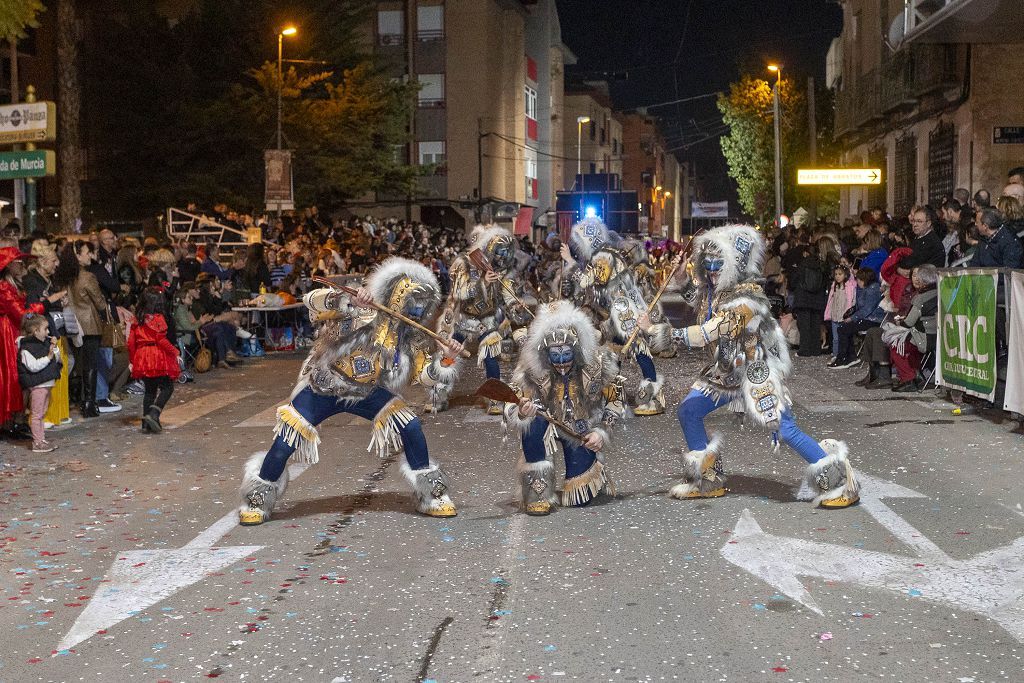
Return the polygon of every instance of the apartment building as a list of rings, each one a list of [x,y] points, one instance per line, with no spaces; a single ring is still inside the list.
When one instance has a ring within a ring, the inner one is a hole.
[[[573,189],[577,174],[610,174],[622,177],[622,123],[614,108],[606,82],[592,81],[566,87],[564,101],[564,124],[562,128],[566,161],[560,189]]]
[[[1024,39],[1024,18],[1018,0],[845,0],[843,32],[832,44],[827,61],[827,81],[836,93],[835,133],[843,148],[843,166],[882,168],[882,185],[847,188],[841,191],[840,216],[854,216],[867,207],[884,206],[895,216],[903,216],[916,202],[937,205],[956,188],[989,189],[996,197],[1005,183],[1007,169],[1024,164],[1024,132],[1024,100],[1015,84],[1019,81],[1021,43]]]
[[[388,63],[395,77],[414,78],[421,86],[413,128],[413,146],[405,152],[412,163],[436,167],[434,175],[422,179],[420,193],[412,199],[414,217],[427,222],[459,226],[492,219],[512,223],[522,235],[554,207],[554,194],[563,179],[562,121],[564,64],[574,59],[562,43],[554,0],[392,0],[379,2],[373,29],[376,54]],[[397,213],[402,210],[394,197],[377,197],[381,210]]]
[[[683,192],[684,174],[676,157],[668,150],[658,126],[657,119],[642,112],[622,115],[622,182],[624,189],[637,190],[640,206],[640,230],[655,236],[679,238],[681,225],[681,213],[679,209],[679,200]]]

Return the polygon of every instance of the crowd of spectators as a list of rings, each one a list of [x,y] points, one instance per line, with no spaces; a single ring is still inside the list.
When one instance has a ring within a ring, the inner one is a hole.
[[[325,219],[315,207],[276,218],[255,219],[220,205],[206,211],[191,205],[188,210],[250,239],[257,228],[261,241],[224,252],[219,242],[177,242],[120,237],[108,229],[87,235],[19,238],[16,234],[0,238],[0,436],[31,440],[35,451],[52,450],[44,428],[69,423],[72,405],[84,419],[118,411],[125,393],[144,395],[146,409],[166,403],[170,378],[187,383],[201,364],[229,370],[245,356],[263,352],[237,308],[272,297],[279,304],[295,303],[314,283],[314,276],[361,275],[393,254],[418,260],[433,270],[447,293],[449,264],[467,247],[467,234],[459,230],[371,216]],[[1013,169],[994,204],[988,191],[959,189],[939,206],[917,205],[904,216],[890,216],[881,206],[862,213],[855,222],[769,229],[765,284],[787,337],[799,357],[830,356],[826,368],[841,369],[864,364],[868,370],[858,385],[901,392],[922,390],[924,361],[935,346],[938,267],[1022,267],[1024,228],[1024,168]],[[523,276],[538,285],[546,261],[557,263],[557,248],[520,239]],[[133,367],[130,348],[158,342],[163,337],[177,355],[160,360],[161,376]],[[669,252],[658,245],[650,255],[652,264],[668,261]],[[311,333],[305,320],[298,325],[300,341]],[[146,431],[159,432],[158,418],[150,422]],[[168,370],[173,359],[181,371]]]
[[[868,371],[856,384],[872,389],[888,389],[895,392],[917,392],[924,389],[935,349],[938,269],[950,267],[1024,268],[1024,168],[1011,169],[1007,183],[994,203],[988,190],[980,189],[973,194],[960,188],[938,206],[916,205],[904,216],[892,216],[877,206],[845,225],[825,224],[772,231],[765,273],[767,290],[775,303],[784,331],[798,357],[830,356],[826,368],[841,369],[864,365]],[[1006,330],[997,328],[997,355],[1006,360]],[[949,394],[956,403],[963,403],[962,393]]]

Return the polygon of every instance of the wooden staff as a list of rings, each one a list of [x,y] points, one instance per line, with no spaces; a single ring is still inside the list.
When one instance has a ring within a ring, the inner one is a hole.
[[[379,304],[371,300],[369,303],[370,307],[382,313],[398,320],[424,333],[444,346],[448,346],[452,341],[441,336],[435,332],[399,312],[393,310]],[[335,283],[326,278],[318,276],[314,276],[310,279],[315,282],[329,286],[352,296],[357,296],[358,292],[354,289],[346,286]],[[472,356],[468,351],[464,350],[459,355],[464,358],[468,358]]]
[[[506,403],[519,403],[520,398],[510,386],[495,378],[489,378],[476,390],[476,395],[488,399]],[[538,413],[550,423],[572,438],[582,442],[584,437],[563,422],[553,417],[545,407],[538,405]]]
[[[466,256],[474,265],[488,273],[495,272],[485,256],[480,249],[474,249]],[[534,314],[516,294],[503,277],[499,275],[499,281],[501,285],[510,296],[530,315],[531,319],[534,319]]]
[[[673,266],[656,294],[648,306],[646,312],[648,315],[652,312],[663,295],[682,262],[681,254],[673,260]],[[621,349],[620,354],[622,357],[626,357],[630,348],[635,341],[640,331],[639,325],[636,327]]]
[[[673,259],[673,267],[665,279],[652,301],[648,306],[647,311],[648,315],[652,312],[683,262],[688,259],[693,249],[695,239],[706,230],[702,229],[692,236],[686,248]],[[626,357],[629,349],[634,342],[640,331],[639,325],[629,337],[620,352],[621,357]]]

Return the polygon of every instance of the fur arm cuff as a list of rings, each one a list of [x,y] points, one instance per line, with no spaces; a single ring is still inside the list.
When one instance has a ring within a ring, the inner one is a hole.
[[[431,361],[425,365],[420,375],[419,380],[422,385],[429,388],[439,386],[450,389],[456,380],[461,364],[461,359],[448,359],[439,353],[434,355]]]
[[[518,404],[512,403],[506,403],[503,409],[503,417],[506,428],[515,430],[520,434],[525,433],[530,427],[535,417],[530,417],[524,418],[519,416]]]
[[[602,451],[608,447],[611,443],[611,437],[609,432],[603,428],[599,427],[595,427],[590,429],[588,433],[594,433],[601,437],[602,441]]]
[[[655,353],[659,353],[669,349],[672,344],[672,326],[668,323],[659,323],[651,325],[647,332],[649,349]]]

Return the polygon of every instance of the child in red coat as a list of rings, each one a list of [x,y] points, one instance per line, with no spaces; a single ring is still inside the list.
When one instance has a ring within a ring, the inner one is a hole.
[[[149,287],[142,294],[137,317],[139,323],[132,328],[127,341],[133,378],[142,380],[145,388],[143,406],[142,431],[146,433],[161,433],[160,415],[173,391],[174,382],[180,374],[178,349],[167,338],[168,325],[164,316],[165,297],[157,287]]]

